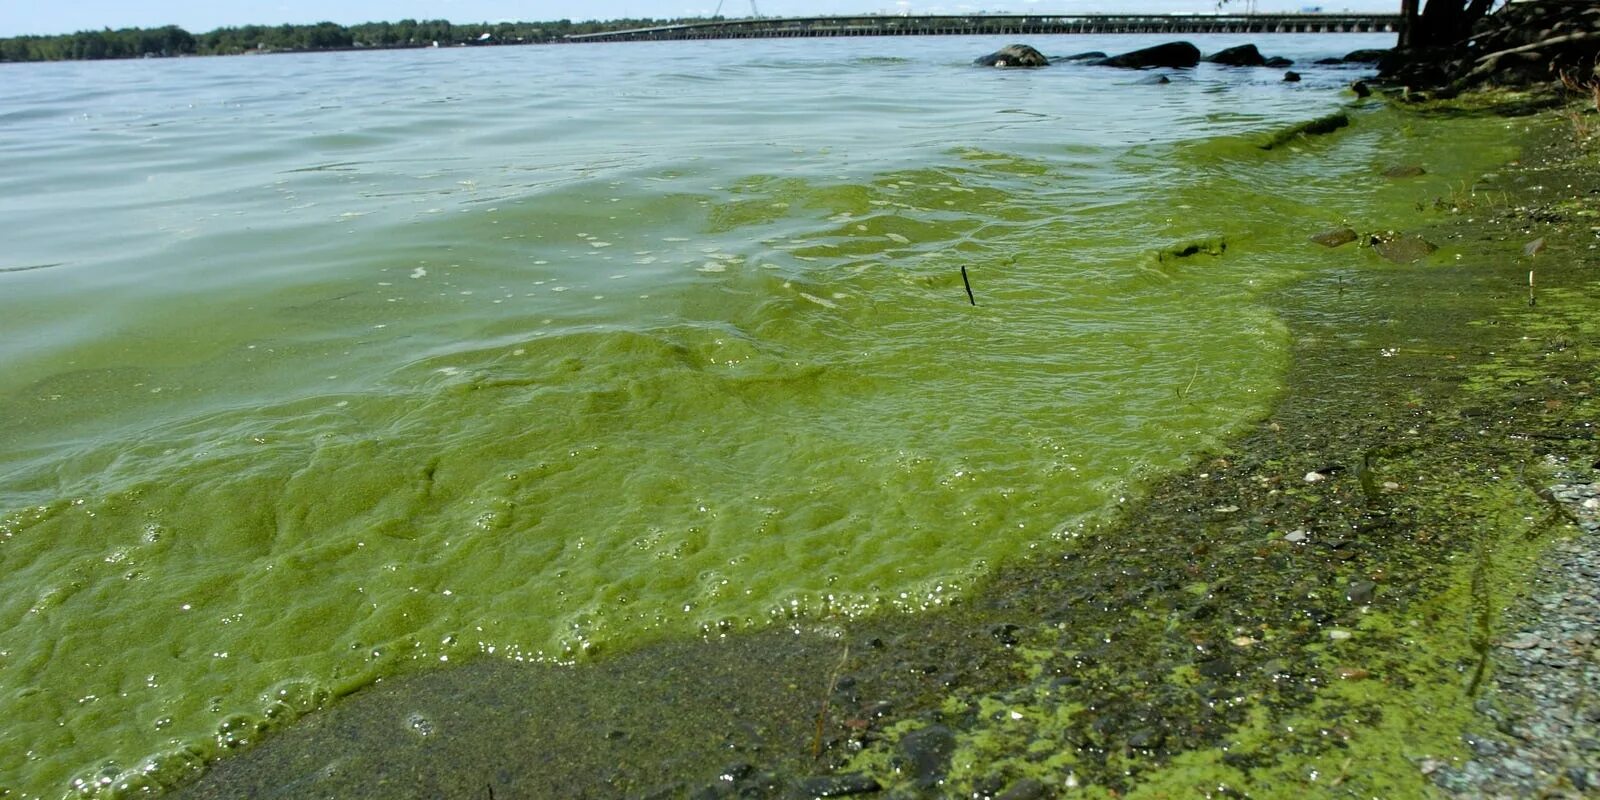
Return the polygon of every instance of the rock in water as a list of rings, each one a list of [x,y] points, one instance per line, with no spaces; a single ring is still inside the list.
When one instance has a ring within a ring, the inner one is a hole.
[[[1358,236],[1354,229],[1347,227],[1343,227],[1323,231],[1309,237],[1310,241],[1331,248],[1335,248],[1356,240]]]
[[[1291,59],[1279,56],[1276,56],[1266,59],[1263,66],[1274,68],[1282,68],[1292,66],[1295,62]]]
[[[1423,175],[1426,171],[1423,167],[1415,165],[1398,165],[1386,169],[1383,173],[1384,176],[1392,179],[1398,179],[1415,177]]]
[[[1204,58],[1206,62],[1219,64],[1227,66],[1250,67],[1262,66],[1267,62],[1253,43],[1225,49]]]
[[[1141,69],[1157,67],[1182,68],[1194,67],[1200,60],[1200,51],[1192,44],[1185,41],[1179,41],[1156,46],[1090,62],[1096,65],[1124,68]]]
[[[1283,81],[1286,82],[1299,82],[1303,79],[1299,73],[1293,71],[1289,71],[1284,74]]]
[[[1102,51],[1088,51],[1059,58],[1056,60],[1067,61],[1084,61],[1102,59],[1106,58],[1107,54]]]
[[[901,754],[909,764],[910,770],[918,788],[930,789],[940,785],[949,769],[951,758],[956,748],[956,737],[947,727],[935,724],[905,735],[900,742]]]
[[[1412,234],[1387,234],[1373,237],[1372,246],[1381,257],[1396,263],[1412,263],[1420,260],[1437,250],[1437,246],[1419,236]]]
[[[1353,82],[1350,86],[1351,91],[1359,98],[1368,98],[1372,93],[1370,87],[1364,81],[1358,80]]]
[[[1342,60],[1347,63],[1357,63],[1370,64],[1377,63],[1387,56],[1391,51],[1387,49],[1363,49],[1350,52],[1344,56]]]
[[[1023,44],[1010,44],[995,52],[976,59],[974,63],[981,66],[1002,67],[1041,67],[1049,65],[1049,60],[1033,47]]]

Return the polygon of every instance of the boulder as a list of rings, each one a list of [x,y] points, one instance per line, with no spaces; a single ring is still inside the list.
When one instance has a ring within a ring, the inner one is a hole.
[[[1057,58],[1053,60],[1066,61],[1086,61],[1103,59],[1107,57],[1106,53],[1102,51],[1088,51]]]
[[[1225,49],[1204,58],[1206,62],[1219,64],[1227,66],[1250,67],[1262,66],[1266,64],[1266,60],[1253,43]]]
[[[1178,41],[1142,49],[1107,58],[1091,61],[1094,65],[1136,69],[1141,69],[1158,67],[1183,68],[1194,67],[1200,60],[1200,51],[1192,44],[1185,41]]]
[[[1263,66],[1274,68],[1284,68],[1294,65],[1294,60],[1279,56],[1275,56],[1265,60]]]
[[[1377,64],[1392,52],[1387,49],[1363,49],[1350,52],[1343,57],[1342,62],[1349,63]]]
[[[1302,76],[1298,73],[1293,71],[1287,71],[1284,75],[1282,80],[1285,82],[1299,82],[1302,80]]]
[[[1352,83],[1349,88],[1358,98],[1368,98],[1372,93],[1370,87],[1364,81],[1358,80]]]
[[[1000,67],[1041,67],[1049,65],[1049,60],[1033,47],[1023,44],[1010,44],[995,52],[976,59],[974,63],[981,66]]]

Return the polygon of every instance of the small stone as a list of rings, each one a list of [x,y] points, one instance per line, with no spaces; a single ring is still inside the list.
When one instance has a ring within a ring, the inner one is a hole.
[[[802,790],[810,797],[840,797],[873,793],[881,791],[882,787],[875,779],[868,775],[856,773],[837,775],[812,777],[802,781]]]
[[[1239,636],[1232,639],[1231,643],[1239,647],[1249,647],[1258,643],[1257,640],[1248,636]]]
[[[1031,778],[1023,778],[998,795],[995,800],[1037,800],[1048,796],[1047,788],[1041,781]]]
[[[1437,246],[1419,236],[1412,234],[1388,234],[1373,237],[1372,246],[1383,258],[1396,263],[1414,263],[1437,251]]]
[[[1400,484],[1392,481],[1385,481],[1381,486],[1386,490],[1391,491],[1395,491],[1401,488]]]
[[[1535,771],[1533,767],[1527,763],[1518,759],[1508,758],[1503,760],[1502,764],[1507,771],[1516,776],[1526,778],[1533,777]]]
[[[1327,479],[1327,475],[1317,471],[1307,472],[1303,479],[1307,483],[1316,483],[1324,481]]]
[[[900,741],[900,750],[910,764],[912,774],[919,788],[928,789],[938,786],[949,770],[950,760],[956,748],[955,736],[947,727],[935,724],[906,734]]]
[[[1591,779],[1594,774],[1580,767],[1572,767],[1567,770],[1568,777],[1574,788],[1580,791],[1587,791],[1593,788],[1599,788]]]
[[[1423,167],[1415,165],[1400,165],[1391,167],[1383,172],[1383,176],[1393,179],[1416,177],[1427,173]]]
[[[1590,498],[1583,501],[1582,506],[1584,509],[1591,510],[1600,510],[1600,498]]]
[[[1348,227],[1341,227],[1322,231],[1309,237],[1311,242],[1330,248],[1335,248],[1359,239],[1357,232],[1353,229]]]
[[[1342,667],[1336,670],[1336,674],[1340,679],[1353,681],[1364,680],[1370,677],[1370,672],[1364,669],[1355,667]]]
[[[1433,758],[1424,758],[1419,764],[1419,769],[1423,775],[1432,775],[1446,766],[1445,762],[1441,760]]]
[[[1543,643],[1542,640],[1538,635],[1531,633],[1522,633],[1510,639],[1502,642],[1502,646],[1513,650],[1526,650],[1534,648]]]
[[[1288,533],[1284,537],[1284,541],[1298,544],[1308,540],[1309,536],[1308,532],[1302,529],[1298,529]]]
[[[1347,599],[1354,604],[1361,605],[1369,604],[1374,600],[1377,584],[1369,579],[1352,583],[1347,590]]]
[[[1330,629],[1328,632],[1329,639],[1336,641],[1342,641],[1351,639],[1353,635],[1351,631],[1343,629]]]

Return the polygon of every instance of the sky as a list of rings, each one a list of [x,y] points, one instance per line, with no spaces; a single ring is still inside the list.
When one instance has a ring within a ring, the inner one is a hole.
[[[717,9],[717,0],[367,0],[69,0],[0,0],[0,36],[67,33],[89,29],[177,25],[195,33],[233,25],[332,22],[344,24],[405,19],[447,19],[454,23],[513,20],[522,21],[709,16]],[[1001,13],[1174,12],[1206,13],[1217,9],[1213,0],[936,0],[754,0],[763,16],[800,16],[838,14],[922,14],[990,12]],[[1394,13],[1399,0],[1255,0],[1258,11],[1297,11],[1314,4],[1330,11],[1371,11]],[[751,0],[722,0],[723,16],[749,16]],[[1234,7],[1242,7],[1245,0],[1233,0]]]

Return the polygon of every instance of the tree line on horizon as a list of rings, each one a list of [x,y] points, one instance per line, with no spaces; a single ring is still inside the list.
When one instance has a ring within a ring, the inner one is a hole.
[[[192,55],[231,55],[255,52],[308,51],[371,48],[377,49],[478,44],[486,32],[494,43],[540,43],[556,41],[568,35],[705,20],[659,20],[646,18],[575,22],[566,19],[543,22],[518,22],[454,24],[446,20],[406,20],[344,26],[329,22],[304,25],[250,25],[222,28],[195,35],[179,27],[106,29],[59,35],[36,35],[0,38],[0,62],[93,60]]]

